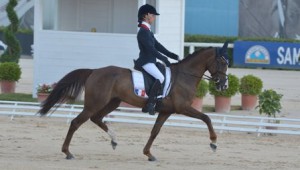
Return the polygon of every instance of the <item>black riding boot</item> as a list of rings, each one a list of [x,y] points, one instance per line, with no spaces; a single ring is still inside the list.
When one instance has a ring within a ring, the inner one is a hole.
[[[150,91],[150,92],[146,106],[145,105],[142,109],[142,112],[149,112],[150,115],[154,115],[155,113],[155,108],[157,100],[157,96],[160,94],[161,88],[161,84],[159,80],[156,80],[153,85]]]

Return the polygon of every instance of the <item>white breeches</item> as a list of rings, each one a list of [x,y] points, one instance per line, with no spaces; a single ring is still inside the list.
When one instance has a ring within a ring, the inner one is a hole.
[[[150,74],[150,75],[159,80],[161,84],[163,83],[164,79],[165,79],[163,75],[159,70],[154,63],[148,63],[142,66],[144,70]]]

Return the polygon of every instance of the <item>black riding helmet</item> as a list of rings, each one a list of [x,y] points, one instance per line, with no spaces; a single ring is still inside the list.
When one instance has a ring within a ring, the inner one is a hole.
[[[156,15],[161,15],[156,11],[155,7],[152,6],[148,4],[144,4],[146,5],[143,5],[139,8],[138,13],[138,17],[139,19],[143,17],[143,15],[148,14],[148,13]]]

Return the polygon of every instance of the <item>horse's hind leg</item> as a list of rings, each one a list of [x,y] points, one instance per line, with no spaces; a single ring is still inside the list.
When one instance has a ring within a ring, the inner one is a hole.
[[[63,151],[66,155],[66,159],[73,159],[74,157],[69,150],[69,146],[74,133],[80,126],[90,118],[90,115],[92,115],[92,113],[87,111],[85,108],[77,117],[72,120],[70,126],[65,140],[62,147],[62,153]]]
[[[102,129],[110,136],[111,140],[111,144],[113,149],[115,149],[117,145],[116,138],[116,137],[113,131],[107,127],[107,125],[102,121],[104,117],[105,116],[114,110],[118,107],[121,101],[118,99],[113,99],[102,109],[98,113],[94,115],[90,118],[92,122],[93,122],[99,126]]]

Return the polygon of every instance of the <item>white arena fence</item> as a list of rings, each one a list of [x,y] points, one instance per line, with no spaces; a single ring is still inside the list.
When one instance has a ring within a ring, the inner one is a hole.
[[[300,119],[276,118],[263,117],[255,116],[241,116],[229,115],[218,113],[219,114],[211,113],[206,113],[212,120],[215,130],[217,130],[221,133],[225,131],[233,131],[242,132],[257,133],[258,136],[265,133],[270,134],[279,134],[300,135]],[[108,116],[104,118],[104,122],[115,122],[133,124],[139,124],[154,125],[157,116],[149,115],[141,112],[141,109],[135,108],[119,107]],[[5,101],[0,101],[0,115],[10,116],[12,120],[16,116],[40,116],[36,113],[40,108],[40,103],[25,102]],[[200,120],[180,115],[173,114],[165,123],[166,126],[171,126],[203,129],[207,129],[206,124]],[[83,109],[83,105],[62,104],[61,107],[57,108],[52,114],[48,114],[47,117],[63,118],[67,118],[67,123],[70,123],[70,120],[76,117]],[[280,121],[280,123],[269,123],[276,121]]]

